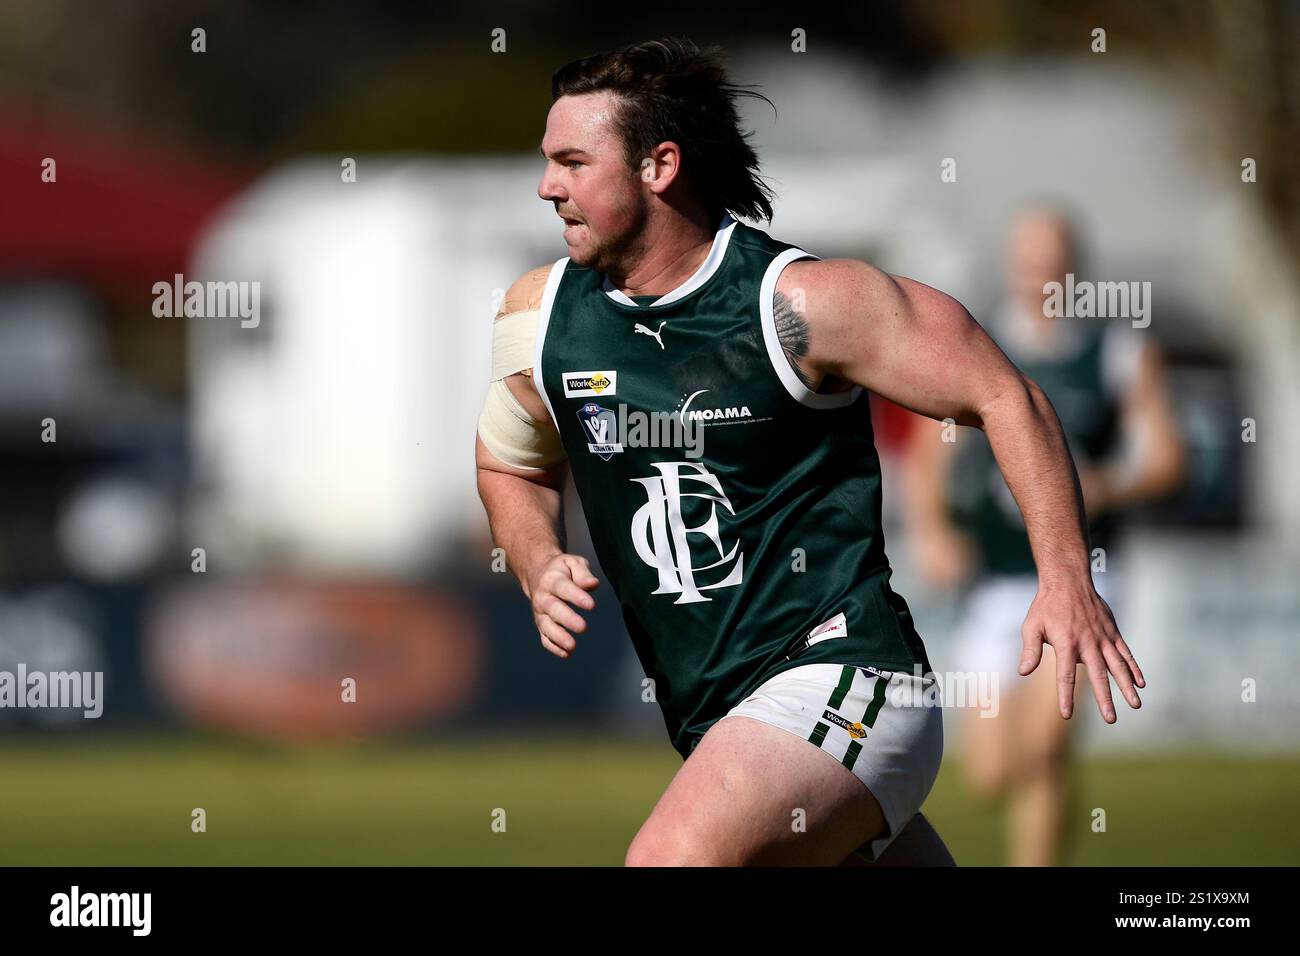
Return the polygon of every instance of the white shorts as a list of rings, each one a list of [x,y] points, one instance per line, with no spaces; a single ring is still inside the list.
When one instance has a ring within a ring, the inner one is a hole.
[[[943,724],[939,687],[932,677],[831,663],[814,663],[793,667],[774,676],[729,711],[726,716],[744,715],[784,729],[829,753],[860,778],[881,805],[887,826],[886,833],[860,847],[856,853],[872,863],[920,810],[937,777],[943,749]]]
[[[967,596],[963,613],[964,621],[958,628],[952,654],[954,665],[963,673],[997,674],[998,688],[1013,692],[1023,684],[1018,667],[1023,645],[1021,629],[1038,588],[1036,574],[990,574],[978,582]],[[1112,570],[1093,574],[1094,586],[1100,596],[1116,611],[1116,572]]]

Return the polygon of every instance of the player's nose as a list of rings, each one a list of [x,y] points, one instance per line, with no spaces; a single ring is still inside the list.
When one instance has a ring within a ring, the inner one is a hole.
[[[538,197],[545,201],[562,202],[566,200],[567,196],[554,178],[548,164],[548,168],[542,175],[537,191]]]

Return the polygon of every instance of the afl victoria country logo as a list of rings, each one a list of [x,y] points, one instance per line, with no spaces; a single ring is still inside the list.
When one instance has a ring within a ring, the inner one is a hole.
[[[589,451],[600,456],[604,461],[609,461],[613,454],[623,452],[623,445],[615,439],[619,435],[617,417],[613,412],[597,404],[588,402],[584,404],[576,413],[581,423]]]

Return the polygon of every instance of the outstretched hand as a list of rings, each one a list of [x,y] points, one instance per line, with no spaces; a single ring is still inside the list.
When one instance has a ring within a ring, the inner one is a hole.
[[[1133,709],[1140,709],[1141,703],[1136,688],[1146,686],[1145,679],[1135,658],[1119,632],[1110,608],[1089,583],[1079,587],[1040,587],[1022,627],[1023,650],[1019,670],[1020,676],[1028,676],[1040,665],[1044,643],[1051,645],[1055,653],[1060,711],[1065,720],[1072,716],[1077,664],[1082,663],[1086,667],[1102,718],[1109,724],[1117,721],[1108,676],[1113,676],[1124,698]]]

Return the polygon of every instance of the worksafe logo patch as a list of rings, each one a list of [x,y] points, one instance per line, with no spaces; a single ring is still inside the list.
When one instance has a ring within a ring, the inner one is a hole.
[[[828,709],[824,711],[823,719],[835,724],[843,728],[855,739],[861,739],[867,737],[867,731],[860,722],[851,722],[842,716]]]
[[[616,383],[617,371],[584,371],[564,372],[562,377],[565,397],[590,397],[616,394]]]

